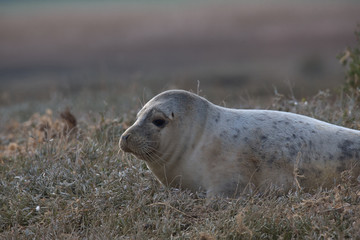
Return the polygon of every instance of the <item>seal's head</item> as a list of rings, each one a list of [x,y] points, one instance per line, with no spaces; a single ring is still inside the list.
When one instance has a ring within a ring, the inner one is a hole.
[[[191,118],[188,117],[192,111],[199,111],[198,105],[199,99],[197,95],[181,90],[171,90],[162,93],[156,96],[147,103],[138,113],[135,123],[122,134],[119,144],[122,150],[133,154],[137,157],[150,163],[155,162],[159,164],[164,164],[176,151],[177,146],[182,140],[180,137],[185,130],[181,126],[187,125],[191,126]]]

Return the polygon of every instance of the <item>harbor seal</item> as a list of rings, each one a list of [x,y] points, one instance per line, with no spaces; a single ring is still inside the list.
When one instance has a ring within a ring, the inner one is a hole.
[[[305,189],[309,189],[319,186],[329,186],[339,180],[341,172],[350,168],[356,178],[360,173],[359,161],[360,157],[360,131],[350,129],[331,124],[305,116],[286,112],[267,110],[253,110],[231,109],[215,105],[204,98],[192,93],[181,90],[170,90],[157,95],[147,103],[143,107],[138,113],[136,122],[122,134],[119,144],[122,150],[133,154],[138,158],[144,160],[149,168],[163,185],[198,191],[206,191],[207,197],[218,196],[235,197],[241,193],[273,187],[287,191],[291,188],[299,186]]]

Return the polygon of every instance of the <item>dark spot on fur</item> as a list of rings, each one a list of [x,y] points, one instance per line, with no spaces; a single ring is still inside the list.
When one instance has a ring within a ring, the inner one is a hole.
[[[289,141],[290,141],[290,137],[286,137],[286,140]]]
[[[264,135],[262,137],[261,135],[261,140],[264,141],[266,141],[268,137]]]
[[[294,140],[297,136],[294,134],[292,134],[292,138],[293,136]]]
[[[341,151],[341,157],[340,155],[339,159],[342,160],[353,158],[360,155],[359,154],[360,148],[357,148],[357,149],[353,147],[354,143],[353,141],[348,140],[344,140],[342,143],[338,144],[338,147]]]
[[[218,123],[220,119],[220,113],[217,113],[215,117],[215,122]]]
[[[313,130],[311,132],[314,134],[317,132]]]
[[[327,160],[333,160],[334,158],[334,156],[333,155],[329,153],[328,156],[329,157],[324,159],[326,163]]]
[[[292,157],[294,157],[298,154],[299,150],[293,145],[290,145],[289,148],[289,152]]]
[[[273,155],[267,160],[267,164],[272,165],[273,163],[276,159],[275,155]]]
[[[234,129],[236,133],[233,135],[234,140],[235,139],[238,138],[240,134],[240,130],[238,129]]]

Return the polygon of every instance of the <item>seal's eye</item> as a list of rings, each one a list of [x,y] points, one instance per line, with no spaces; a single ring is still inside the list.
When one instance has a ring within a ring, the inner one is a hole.
[[[161,128],[165,126],[166,122],[164,119],[156,119],[151,122],[156,126]]]

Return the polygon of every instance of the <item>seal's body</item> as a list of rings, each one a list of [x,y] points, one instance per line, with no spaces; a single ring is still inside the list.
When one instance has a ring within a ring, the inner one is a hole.
[[[149,101],[139,112],[136,121],[122,136],[120,140],[120,147],[126,152],[130,152],[139,158],[146,161],[149,168],[164,185],[189,189],[193,191],[205,190],[208,196],[221,195],[231,197],[253,189],[264,189],[272,186],[286,191],[297,184],[304,188],[310,188],[318,186],[328,186],[338,180],[341,172],[351,168],[357,177],[360,173],[360,131],[337,126],[305,116],[286,112],[263,110],[239,110],[220,107],[195,94],[180,90],[171,90],[160,94]]]

